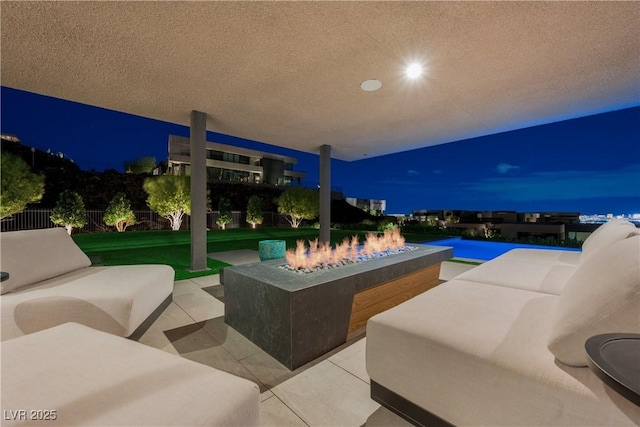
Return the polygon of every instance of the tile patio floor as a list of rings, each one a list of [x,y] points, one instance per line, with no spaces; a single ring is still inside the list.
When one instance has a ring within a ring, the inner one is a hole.
[[[219,281],[219,275],[176,281],[174,287],[173,302],[139,340],[142,343],[251,380],[260,386],[262,423],[266,426],[407,426],[411,425],[373,401],[369,395],[369,379],[365,367],[365,336],[354,336],[345,344],[319,359],[292,372],[243,336],[224,323],[224,293]],[[234,265],[259,261],[257,251],[233,251],[208,255]],[[461,267],[457,264],[443,270],[440,277],[446,280],[446,275],[455,275]]]

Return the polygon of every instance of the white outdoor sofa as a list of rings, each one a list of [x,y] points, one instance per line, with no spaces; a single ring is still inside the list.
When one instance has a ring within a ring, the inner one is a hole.
[[[636,227],[629,222],[614,220],[598,228],[584,243],[582,253],[547,250],[514,250],[468,271],[398,306],[371,318],[367,325],[366,361],[373,399],[419,425],[594,426],[640,425],[640,408],[611,389],[588,368],[584,344],[589,337],[605,333],[640,333],[640,236]]]
[[[0,233],[0,269],[10,275],[2,284],[0,300],[2,324],[1,363],[2,382],[1,405],[3,426],[45,425],[78,426],[260,426],[260,393],[257,384],[219,370],[144,345],[123,337],[138,338],[171,301],[175,272],[168,266],[150,265],[95,267],[64,230],[56,229]]]
[[[171,267],[163,265],[150,265],[91,267],[91,261],[74,242],[63,227],[53,229],[21,231],[0,233],[0,270],[9,274],[9,278],[0,282],[1,340],[5,340],[45,329],[68,322],[74,322],[117,335],[137,340],[170,303],[172,299],[174,273]]]
[[[260,394],[258,386],[250,381],[151,347],[74,323],[62,325],[2,342],[2,385],[1,406],[4,426],[196,426],[247,427],[260,425]]]

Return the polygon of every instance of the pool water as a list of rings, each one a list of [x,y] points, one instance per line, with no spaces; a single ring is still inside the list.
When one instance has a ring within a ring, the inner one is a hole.
[[[467,258],[487,261],[497,257],[507,252],[512,249],[520,248],[537,249],[545,249],[575,251],[580,251],[580,249],[551,246],[535,245],[515,243],[496,242],[472,240],[465,240],[457,237],[440,240],[425,242],[423,244],[428,245],[454,247],[454,258]]]

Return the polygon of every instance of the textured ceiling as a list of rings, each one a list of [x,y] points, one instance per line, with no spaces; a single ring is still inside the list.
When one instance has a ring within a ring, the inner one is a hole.
[[[38,2],[1,2],[1,85],[147,117],[188,125],[190,110],[207,112],[209,130],[314,153],[322,143],[332,145],[334,158],[353,160],[640,105],[640,3],[636,2]],[[407,81],[401,72],[410,60],[422,61],[429,71],[420,81]],[[384,84],[378,92],[362,92],[360,82],[376,78]]]

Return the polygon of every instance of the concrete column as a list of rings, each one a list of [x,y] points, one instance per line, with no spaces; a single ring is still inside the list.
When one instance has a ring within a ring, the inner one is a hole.
[[[191,205],[190,226],[191,248],[191,271],[198,271],[207,270],[207,251],[206,247],[207,239],[207,226],[206,222],[207,214],[206,209],[207,203],[206,150],[206,113],[193,110],[191,113],[190,128],[190,154],[191,174],[190,183]]]
[[[331,145],[322,145],[320,148],[320,163],[319,170],[320,178],[319,201],[319,213],[320,225],[319,240],[323,242],[329,243],[330,239],[331,209]]]

